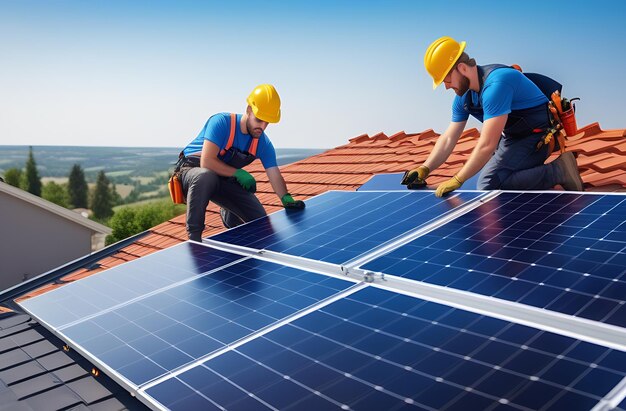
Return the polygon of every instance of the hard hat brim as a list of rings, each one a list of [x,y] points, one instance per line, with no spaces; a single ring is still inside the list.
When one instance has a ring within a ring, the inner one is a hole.
[[[281,118],[281,114],[280,109],[277,114],[272,115],[267,113],[261,113],[258,109],[257,107],[251,106],[254,115],[257,119],[270,123],[277,123],[279,122]]]

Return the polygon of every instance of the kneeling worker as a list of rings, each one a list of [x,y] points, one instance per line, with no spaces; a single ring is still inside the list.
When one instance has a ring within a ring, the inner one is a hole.
[[[245,114],[220,113],[211,116],[197,137],[183,150],[180,162],[180,176],[187,205],[187,216],[186,225],[189,239],[201,242],[201,234],[205,227],[205,212],[210,200],[221,207],[221,215],[224,225],[228,228],[265,216],[266,212],[254,193],[256,189],[256,182],[253,176],[243,169],[257,158],[261,160],[273,189],[280,199],[285,208],[302,209],[306,206],[303,201],[297,201],[288,193],[286,184],[277,165],[275,150],[270,140],[264,132],[269,123],[278,123],[281,116],[279,96],[273,85],[263,84],[255,88],[247,99],[247,108]]]
[[[463,132],[470,114],[483,123],[479,139],[468,160],[454,177],[438,186],[435,194],[439,197],[458,188],[482,169],[478,183],[478,190],[534,190],[551,189],[557,184],[570,191],[583,191],[583,185],[573,153],[565,152],[550,164],[543,164],[550,154],[547,144],[540,144],[551,124],[547,98],[537,85],[518,70],[509,66],[495,65],[480,66],[464,52],[465,42],[459,43],[449,37],[442,37],[431,44],[425,53],[424,62],[426,69],[433,79],[433,89],[443,82],[447,90],[452,88],[456,94],[452,106],[452,121],[446,130],[438,139],[433,150],[422,165],[408,172],[402,183],[412,186],[424,185],[426,177],[448,159]]]

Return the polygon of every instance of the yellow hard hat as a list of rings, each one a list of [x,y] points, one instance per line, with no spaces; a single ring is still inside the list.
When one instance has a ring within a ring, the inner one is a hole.
[[[450,37],[444,36],[433,42],[428,48],[424,56],[424,64],[427,71],[433,79],[433,90],[440,84],[441,84],[465,49],[466,42],[459,43]]]
[[[271,123],[277,123],[280,121],[281,113],[280,107],[281,103],[280,98],[274,86],[267,84],[261,84],[254,89],[247,98],[247,104],[252,108],[253,114],[259,119]]]

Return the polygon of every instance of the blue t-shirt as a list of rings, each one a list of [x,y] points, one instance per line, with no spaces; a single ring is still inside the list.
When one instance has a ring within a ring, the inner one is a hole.
[[[226,147],[230,133],[230,128],[231,118],[230,113],[219,113],[210,117],[203,128],[195,139],[188,144],[183,151],[185,156],[200,153],[205,139],[215,144],[219,147],[220,151]],[[257,148],[256,157],[260,159],[265,169],[277,166],[275,150],[267,135],[263,132],[259,139]],[[249,134],[244,134],[241,130],[240,123],[242,115],[237,113],[236,118],[236,128],[233,147],[245,152],[249,149],[252,139]]]
[[[522,73],[512,68],[499,68],[493,70],[486,78],[480,93],[470,90],[463,96],[455,96],[452,106],[452,122],[464,122],[469,118],[469,114],[463,107],[463,103],[468,93],[471,93],[472,102],[476,106],[482,99],[483,115],[474,116],[482,122],[491,118],[511,113],[511,111],[535,107],[543,103],[547,103],[548,99],[535,84]]]

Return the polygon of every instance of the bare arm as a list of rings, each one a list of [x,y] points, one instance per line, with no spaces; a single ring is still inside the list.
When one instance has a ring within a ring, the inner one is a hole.
[[[500,116],[491,118],[485,121],[478,141],[469,158],[462,168],[457,174],[458,179],[462,182],[467,180],[479,172],[482,168],[489,160],[493,154],[497,146],[505,125],[508,118],[508,113]]]
[[[287,187],[283,177],[278,166],[266,169],[266,173],[273,189],[277,196],[282,199],[283,196],[288,193]]]
[[[230,166],[222,161],[218,157],[219,151],[219,147],[214,143],[207,140],[204,140],[203,146],[201,154],[200,165],[202,168],[206,168],[213,171],[219,175],[227,177],[233,176],[236,170],[235,168]]]
[[[451,122],[446,130],[437,140],[433,149],[424,164],[430,171],[434,170],[443,164],[450,155],[457,143],[466,125],[466,121],[462,122]]]

